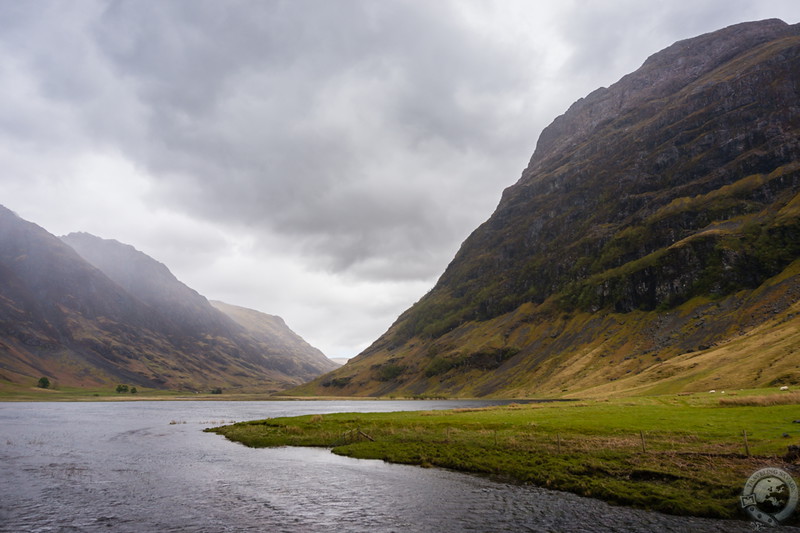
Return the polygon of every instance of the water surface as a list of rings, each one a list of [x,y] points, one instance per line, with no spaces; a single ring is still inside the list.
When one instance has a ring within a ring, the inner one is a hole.
[[[48,403],[0,403],[0,532],[310,532],[605,531],[753,531],[752,524],[681,518],[610,506],[595,500],[538,488],[497,483],[481,477],[446,471],[339,457],[324,449],[297,448],[253,449],[231,442],[218,435],[201,432],[204,428],[244,420],[315,413],[415,410],[484,404],[488,402],[411,401],[247,402],[138,402]]]

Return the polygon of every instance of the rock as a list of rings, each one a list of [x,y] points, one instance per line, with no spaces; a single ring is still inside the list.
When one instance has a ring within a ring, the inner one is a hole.
[[[789,445],[787,453],[783,458],[786,462],[797,462],[800,457],[800,446],[794,445]]]

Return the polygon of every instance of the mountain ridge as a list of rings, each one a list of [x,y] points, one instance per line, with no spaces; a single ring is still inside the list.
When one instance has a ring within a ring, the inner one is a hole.
[[[72,234],[60,240],[36,224],[25,221],[6,208],[0,206],[0,380],[10,384],[34,383],[44,375],[57,385],[84,387],[124,383],[145,387],[195,391],[222,388],[241,391],[274,392],[303,382],[337,366],[300,338],[283,323],[271,325],[273,334],[283,328],[280,342],[252,324],[247,328],[211,305],[202,295],[178,281],[167,267],[128,245],[84,234]]]
[[[797,295],[787,300],[769,288],[778,286],[787,294],[795,294],[800,241],[800,26],[770,20],[736,25],[675,44],[647,58],[640,69],[576,102],[542,132],[530,161],[517,183],[504,190],[496,211],[467,238],[433,289],[399,317],[386,333],[345,366],[292,392],[302,394],[556,395],[622,389],[619,384],[641,374],[662,382],[651,370],[687,353],[712,351],[769,323],[793,339]],[[778,380],[800,382],[800,372],[785,369],[781,376],[762,368],[743,379],[727,376],[738,384],[763,384]],[[703,380],[673,381],[666,389],[699,388]],[[750,327],[738,327],[746,309],[759,317]],[[775,314],[759,313],[762,306],[774,306]],[[797,363],[796,351],[786,356]],[[659,333],[656,341],[646,332]]]

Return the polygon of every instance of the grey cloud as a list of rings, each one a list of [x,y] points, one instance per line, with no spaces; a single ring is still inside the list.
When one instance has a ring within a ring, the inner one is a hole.
[[[414,242],[421,258],[427,257],[426,248],[438,247],[453,236],[437,195],[454,195],[453,175],[412,186],[404,172],[419,172],[421,151],[426,157],[472,151],[485,152],[489,158],[508,148],[506,138],[496,136],[507,117],[500,102],[522,89],[519,65],[504,63],[495,43],[479,39],[461,24],[453,5],[404,2],[114,2],[95,25],[99,51],[106,54],[117,75],[129,81],[150,118],[143,154],[133,154],[160,178],[160,200],[221,221],[280,232],[302,241],[302,248],[323,256],[326,268],[342,271],[396,248],[385,243]],[[369,184],[375,178],[366,173],[379,171],[381,180],[395,184],[398,194],[389,198]],[[462,180],[484,180],[457,163],[448,170]],[[410,163],[382,169],[381,161],[400,152]],[[449,209],[458,209],[458,199],[451,197]],[[490,103],[473,104],[488,97]]]

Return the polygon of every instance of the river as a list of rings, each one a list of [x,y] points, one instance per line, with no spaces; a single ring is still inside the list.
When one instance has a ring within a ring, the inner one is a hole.
[[[297,448],[251,449],[201,430],[235,421],[315,413],[415,410],[486,404],[490,402],[438,401],[277,401],[273,402],[139,401],[132,402],[0,403],[0,532],[283,532],[287,533],[340,532],[574,532],[595,531],[668,532],[755,531],[754,523],[683,518],[607,505],[598,501],[559,492],[495,482],[482,477],[446,471],[339,457],[324,449]]]

